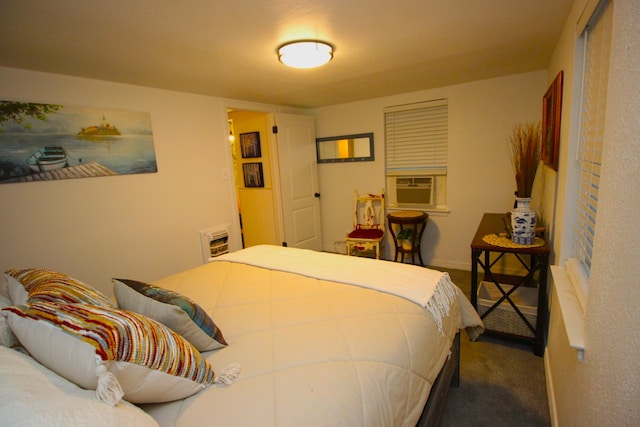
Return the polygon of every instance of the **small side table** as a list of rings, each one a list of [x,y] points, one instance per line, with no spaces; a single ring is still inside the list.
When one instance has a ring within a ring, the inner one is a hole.
[[[490,318],[495,319],[498,311],[505,307],[514,313],[516,322],[528,331],[528,336],[495,330],[487,327],[486,334],[506,336],[527,341],[532,344],[534,354],[538,356],[544,356],[546,336],[548,324],[547,287],[547,271],[549,267],[550,248],[546,239],[542,239],[542,244],[534,247],[527,247],[519,245],[510,246],[498,246],[486,241],[484,237],[505,231],[505,214],[493,213],[485,213],[479,225],[471,244],[471,304],[478,310],[478,266],[484,270],[483,282],[498,292],[498,299],[480,316],[486,324]],[[535,325],[529,321],[518,305],[512,300],[519,288],[534,287],[538,294]],[[491,270],[505,255],[510,255],[519,261],[526,271],[525,276],[519,276],[500,274]]]
[[[426,223],[428,218],[428,213],[417,211],[396,211],[387,214],[389,227],[389,231],[393,239],[395,248],[394,262],[398,260],[398,255],[401,254],[401,262],[404,262],[404,254],[411,254],[411,258],[412,264],[415,264],[415,255],[417,252],[420,264],[425,266],[421,254],[421,246],[420,244],[423,233],[426,227]],[[412,228],[412,243],[411,248],[404,248],[401,240],[398,239],[393,227],[394,224],[399,225],[399,229]]]

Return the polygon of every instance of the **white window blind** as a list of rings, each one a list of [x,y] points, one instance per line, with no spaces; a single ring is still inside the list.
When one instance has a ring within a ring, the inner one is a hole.
[[[584,31],[585,43],[585,53],[580,123],[578,160],[579,164],[579,178],[578,199],[576,225],[576,256],[589,278],[590,272],[594,239],[600,179],[607,89],[612,18],[612,7],[606,7],[606,0],[598,9]]]
[[[429,171],[442,174],[446,173],[448,154],[448,101],[444,99],[389,107],[384,108],[385,121],[386,155],[386,163],[387,173],[395,171],[412,170]]]

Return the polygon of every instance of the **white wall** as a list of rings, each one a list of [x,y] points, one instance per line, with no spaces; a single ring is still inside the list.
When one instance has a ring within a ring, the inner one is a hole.
[[[483,212],[506,212],[513,207],[515,183],[507,148],[507,137],[517,122],[540,120],[542,113],[542,97],[546,91],[547,75],[545,70],[464,84],[322,108],[313,111],[316,118],[316,135],[321,137],[370,132],[374,132],[375,162],[319,164],[319,173],[323,226],[323,242],[326,250],[333,250],[334,242],[343,241],[346,232],[351,226],[351,212],[354,188],[361,192],[379,192],[385,185],[383,107],[443,98],[449,99],[449,149],[447,195],[448,215],[431,214],[423,241],[422,252],[426,264],[453,268],[470,269],[470,244]],[[387,247],[386,258],[393,258],[392,248]]]
[[[0,68],[0,98],[9,100],[91,106],[150,112],[159,171],[155,174],[0,185],[0,196],[6,205],[0,235],[5,244],[0,253],[0,267],[41,266],[62,270],[110,292],[110,277],[129,275],[144,280],[152,280],[202,262],[197,230],[222,223],[236,225],[233,182],[221,179],[221,169],[231,167],[227,143],[226,110],[234,101],[99,81],[6,68]],[[506,138],[513,124],[519,121],[537,119],[540,115],[540,102],[547,76],[542,71],[314,110],[318,137],[374,131],[376,162],[319,165],[324,247],[333,251],[335,241],[342,241],[350,225],[353,190],[378,193],[384,186],[384,143],[382,110],[384,106],[448,97],[450,107],[450,147],[448,203],[451,215],[431,216],[423,244],[423,255],[427,264],[469,269],[469,243],[483,212],[503,212],[511,208],[514,183],[506,148]],[[251,105],[253,110],[275,111],[277,107]]]
[[[637,256],[640,251],[640,230],[635,219],[640,208],[640,177],[637,161],[640,157],[640,89],[637,82],[640,76],[640,38],[636,25],[640,18],[640,0],[614,0],[611,58],[604,139],[602,175],[599,197],[593,260],[585,319],[585,362],[578,362],[576,351],[570,348],[556,294],[552,297],[549,338],[545,359],[554,424],[560,426],[636,426],[640,420],[640,408],[637,397],[640,392],[640,334],[636,331],[640,320],[640,263]],[[568,134],[575,112],[577,97],[573,102],[563,102],[562,140],[559,170],[557,194],[548,194],[548,206],[558,201],[554,219],[558,229],[553,246],[561,261],[571,248],[569,217],[572,211],[563,203],[570,185],[566,172],[574,158]],[[575,23],[587,0],[576,0],[550,68],[549,83],[558,70],[564,69],[566,78],[565,95],[573,93]]]
[[[5,68],[0,68],[0,99],[6,100],[100,107],[150,112],[159,172],[150,174],[26,183],[0,184],[0,271],[15,267],[46,267],[64,272],[93,285],[111,295],[111,277],[127,277],[142,280],[153,280],[200,264],[202,260],[198,230],[223,223],[235,224],[231,181],[222,180],[221,169],[231,168],[223,101],[215,98],[84,79]]]

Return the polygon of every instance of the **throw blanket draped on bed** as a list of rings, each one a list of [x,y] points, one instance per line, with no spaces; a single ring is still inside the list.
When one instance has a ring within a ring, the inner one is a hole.
[[[433,316],[438,328],[442,333],[442,317],[448,315],[450,306],[457,296],[458,289],[452,282],[447,273],[416,266],[358,257],[347,257],[343,255],[309,250],[269,245],[258,245],[236,252],[223,255],[212,260],[215,261],[231,261],[276,270],[299,274],[308,277],[365,287],[403,297],[428,309]]]

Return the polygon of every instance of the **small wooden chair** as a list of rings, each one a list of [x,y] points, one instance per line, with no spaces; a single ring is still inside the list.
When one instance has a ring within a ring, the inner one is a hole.
[[[354,210],[353,217],[354,229],[346,235],[346,239],[347,255],[358,255],[364,252],[375,251],[375,259],[381,259],[381,245],[385,232],[385,217],[384,210],[385,206],[384,189],[379,196],[373,194],[359,195],[355,189],[354,202]]]

